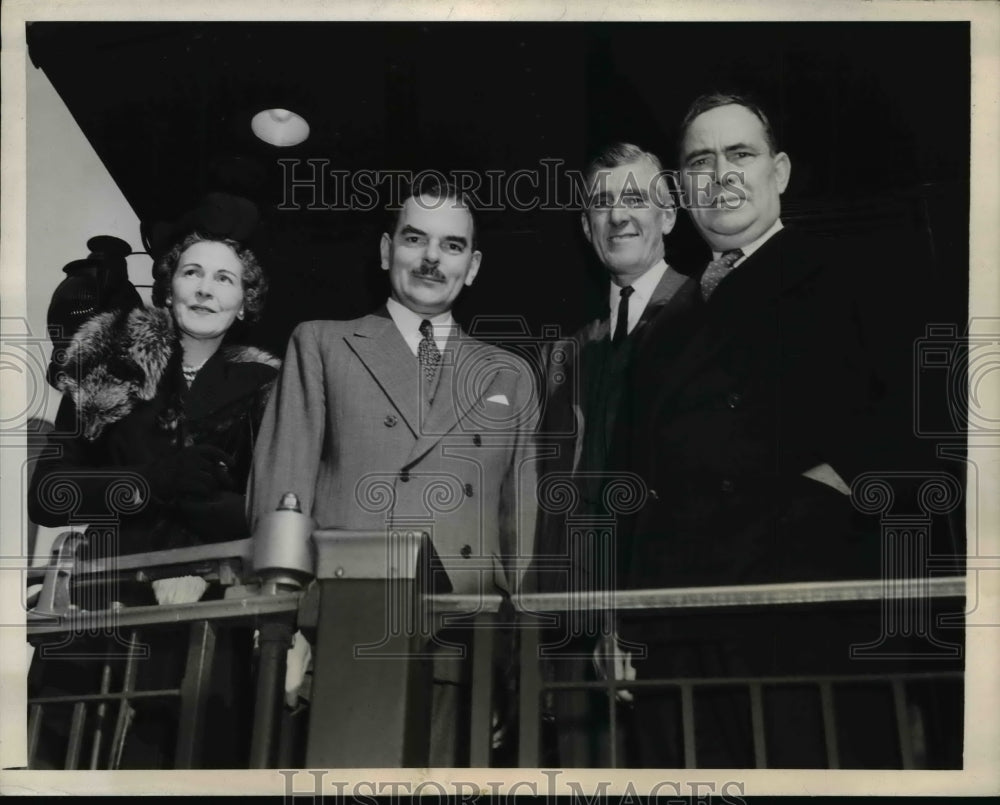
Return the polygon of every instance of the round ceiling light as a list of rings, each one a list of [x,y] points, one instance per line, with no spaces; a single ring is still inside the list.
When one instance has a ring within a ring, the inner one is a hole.
[[[308,123],[300,115],[285,109],[275,108],[262,111],[254,116],[251,122],[251,127],[255,135],[262,140],[272,145],[283,147],[293,146],[301,143],[308,138],[310,131]]]

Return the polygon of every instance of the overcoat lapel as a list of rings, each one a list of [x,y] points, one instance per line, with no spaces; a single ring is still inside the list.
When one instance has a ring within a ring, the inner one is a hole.
[[[580,345],[579,368],[580,366],[579,388],[587,394],[593,385],[593,378],[599,377],[605,366],[610,344],[610,328],[608,318],[604,317],[593,325],[590,330],[583,338]]]
[[[348,347],[356,354],[401,416],[413,435],[418,437],[420,432],[419,387],[419,363],[410,351],[390,316],[384,310],[362,318],[353,334],[345,338]]]
[[[658,285],[637,326],[633,332],[636,356],[640,355],[647,345],[654,351],[660,339],[669,337],[666,332],[680,315],[690,313],[691,309],[702,304],[697,292],[699,287],[696,281],[683,275],[668,271]]]
[[[666,270],[655,288],[633,332],[637,336],[642,336],[643,332],[654,319],[659,317],[661,312],[667,314],[669,310],[683,302],[685,295],[685,287],[693,282],[687,277],[679,273],[668,265]]]

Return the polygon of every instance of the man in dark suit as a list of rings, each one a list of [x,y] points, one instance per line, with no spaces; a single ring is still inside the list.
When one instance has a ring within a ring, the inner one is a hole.
[[[629,143],[615,143],[596,155],[585,172],[586,208],[580,212],[582,229],[608,276],[608,310],[565,341],[552,345],[548,359],[546,415],[540,438],[555,449],[541,474],[537,585],[543,590],[593,593],[595,610],[602,606],[598,598],[614,583],[615,495],[609,493],[620,479],[625,499],[641,494],[627,476],[616,476],[616,435],[630,361],[645,348],[647,332],[655,320],[665,329],[691,307],[698,286],[665,262],[664,238],[676,223],[676,209],[659,158]],[[613,662],[608,621],[587,612],[565,616],[553,639],[564,645],[565,656],[551,665],[556,676],[565,680],[586,678],[590,673],[589,655],[599,637],[597,661],[602,664]],[[593,745],[593,729],[578,722],[589,717],[585,692],[558,696],[555,705],[561,735],[559,765],[607,765],[607,757]],[[562,494],[567,488],[574,490],[568,498]]]
[[[694,225],[713,251],[713,258],[700,277],[700,319],[684,345],[657,344],[671,355],[652,352],[635,372],[651,388],[633,436],[638,449],[631,465],[640,470],[651,490],[631,548],[629,581],[637,585],[745,583],[837,578],[871,569],[864,549],[841,543],[851,512],[848,482],[872,462],[863,438],[870,430],[866,377],[850,297],[829,245],[782,226],[779,202],[792,174],[789,155],[775,150],[770,127],[761,111],[724,95],[697,102],[684,122],[681,157],[686,196]],[[670,523],[671,538],[657,539],[665,528],[647,529],[644,525]]]
[[[547,355],[546,412],[540,433],[545,440],[558,447],[545,465],[542,481],[543,515],[540,519],[538,554],[553,561],[537,563],[537,584],[545,590],[566,590],[574,574],[581,585],[592,589],[607,586],[609,567],[581,561],[560,564],[558,558],[574,557],[565,523],[567,517],[609,514],[602,500],[615,448],[614,436],[623,402],[624,382],[630,363],[648,342],[646,336],[654,319],[666,323],[693,305],[698,285],[665,262],[664,237],[673,230],[677,214],[659,158],[629,143],[616,143],[606,148],[591,161],[584,175],[588,206],[581,213],[582,229],[608,276],[608,311],[584,326],[565,341],[552,344]],[[556,506],[544,506],[547,491],[557,492],[561,481],[573,481],[575,508],[553,512]]]
[[[622,584],[636,589],[867,578],[879,575],[879,533],[857,529],[848,483],[861,471],[881,469],[870,388],[843,266],[830,246],[782,226],[780,198],[792,175],[789,155],[778,151],[764,111],[737,95],[699,97],[683,120],[680,157],[684,193],[693,223],[712,251],[712,259],[700,276],[696,318],[680,343],[652,327],[648,337],[651,346],[635,363],[633,381],[639,387],[632,401],[629,466],[648,484],[647,498],[621,543]],[[648,645],[648,659],[637,663],[638,677],[748,675],[826,669],[818,656],[799,652],[792,620],[780,626],[776,614],[745,614],[622,623],[622,634]],[[721,693],[698,706],[697,766],[753,766],[749,712],[737,696]],[[668,766],[684,762],[675,725],[680,722],[679,702],[647,693],[639,698],[641,765]],[[796,732],[795,711],[811,705],[786,703],[765,713],[776,735],[791,739],[771,746],[771,765],[823,765],[822,736],[814,743]],[[831,632],[828,646],[846,657],[848,638]]]
[[[280,378],[265,414],[255,452],[252,504],[254,521],[273,510],[285,492],[292,491],[321,528],[378,530],[432,517],[431,538],[452,592],[471,594],[517,591],[525,562],[531,558],[535,524],[535,469],[531,445],[539,414],[534,379],[530,369],[511,354],[467,336],[455,322],[450,309],[463,288],[474,282],[483,256],[476,248],[473,214],[454,186],[433,183],[415,188],[381,241],[381,265],[388,274],[392,294],[384,307],[355,321],[304,322],[293,333]],[[435,685],[430,765],[455,765],[463,761],[456,743],[458,706],[454,688],[468,669],[443,657],[435,663],[435,677],[450,685]]]

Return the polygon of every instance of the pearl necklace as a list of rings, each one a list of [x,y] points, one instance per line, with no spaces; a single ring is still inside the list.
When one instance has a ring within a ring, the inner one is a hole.
[[[190,366],[186,364],[182,365],[182,372],[185,380],[188,387],[190,387],[197,373],[204,365],[207,361],[207,359],[196,366]]]

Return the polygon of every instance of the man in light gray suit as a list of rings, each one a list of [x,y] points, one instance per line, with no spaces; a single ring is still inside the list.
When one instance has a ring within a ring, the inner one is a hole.
[[[251,506],[253,521],[273,510],[285,492],[294,491],[320,528],[381,529],[432,516],[431,538],[452,591],[466,594],[515,592],[533,547],[536,473],[532,453],[533,433],[537,425],[538,403],[533,374],[521,358],[467,336],[453,320],[451,308],[462,289],[475,281],[483,257],[476,247],[474,217],[458,191],[448,184],[434,183],[415,189],[380,242],[381,266],[389,275],[392,296],[380,310],[353,321],[304,322],[294,332],[256,444]],[[453,764],[456,758],[434,737],[431,742],[431,765]],[[461,674],[460,668],[435,662],[435,676]],[[435,723],[440,723],[440,685],[435,685]]]

